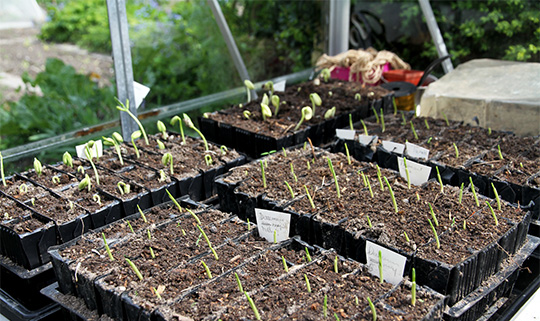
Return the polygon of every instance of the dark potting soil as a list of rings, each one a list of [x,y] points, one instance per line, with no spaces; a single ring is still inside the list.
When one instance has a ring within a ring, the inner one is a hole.
[[[35,170],[31,170],[27,172],[23,173],[24,176],[40,185],[50,189],[54,191],[57,191],[77,182],[76,178],[68,174],[57,170],[53,167],[44,166],[41,175],[36,174]],[[59,178],[59,183],[53,181],[53,178]]]
[[[58,193],[62,196],[86,209],[91,213],[95,212],[100,209],[104,208],[108,206],[114,202],[114,200],[105,194],[97,191],[94,184],[90,191],[87,189],[79,190],[77,186],[72,186],[67,189]],[[98,195],[100,201],[94,200],[94,195]]]
[[[6,179],[6,186],[0,183],[0,190],[6,194],[16,199],[21,202],[24,202],[31,199],[31,198],[35,198],[42,194],[46,193],[46,190],[39,186],[33,184],[27,180],[22,178],[18,176],[14,176],[9,179]]]
[[[1,225],[8,227],[16,233],[20,235],[33,232],[38,229],[46,226],[47,224],[33,217],[29,216],[19,216],[21,217],[11,220],[3,221]],[[27,215],[30,215],[29,211]]]
[[[87,213],[86,210],[72,203],[68,200],[55,197],[49,193],[35,199],[33,203],[29,202],[25,203],[30,207],[31,207],[37,212],[53,220],[58,224],[60,224],[71,221]]]
[[[18,206],[14,201],[10,199],[6,196],[0,194],[0,219],[3,225],[9,224],[7,222],[13,219],[31,215],[30,214],[30,211],[22,207]]]
[[[540,187],[540,177],[532,178],[532,176],[540,172],[540,160],[530,160],[523,157],[519,157],[506,163],[505,167],[497,173],[496,172],[495,177],[501,180],[519,185],[523,185],[527,184],[533,187]]]

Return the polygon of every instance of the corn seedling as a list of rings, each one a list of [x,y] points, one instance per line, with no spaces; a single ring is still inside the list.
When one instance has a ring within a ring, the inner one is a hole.
[[[437,231],[436,231],[435,227],[430,219],[428,219],[428,221],[432,230],[436,241],[437,249],[440,249],[440,243]]]
[[[284,181],[284,182],[288,189],[290,193],[291,197],[291,199],[294,199],[295,195],[293,190],[289,183],[286,181]]]
[[[294,170],[294,166],[292,162],[290,164],[291,173],[296,183],[297,181],[298,183],[298,180]]]
[[[112,254],[108,244],[104,233],[102,231],[102,236],[104,243],[105,248],[110,260],[110,261],[114,261],[115,260]]]
[[[201,260],[201,264],[202,264],[206,272],[208,278],[211,279],[212,279],[212,274],[210,270],[206,264],[203,260]]]
[[[160,120],[159,119],[156,123],[158,131],[162,134],[162,138],[165,140],[168,140],[168,136],[169,138],[165,124]]]
[[[131,233],[135,234],[135,233],[131,224],[128,220],[127,222],[128,226],[131,232]]]
[[[85,177],[79,182],[78,187],[79,191],[83,191],[86,187],[90,193],[91,187],[91,180],[87,173],[86,175],[85,173]]]
[[[462,202],[463,191],[464,187],[464,183],[462,183],[460,187],[459,196],[458,201],[460,205]]]
[[[441,113],[442,114],[446,124],[448,126],[450,125],[448,119],[446,115],[442,110]]]
[[[152,237],[150,230],[151,229],[147,229],[147,237],[149,241],[150,239],[151,241]]]
[[[429,124],[427,119],[424,119],[424,123],[427,130],[431,129],[430,128]]]
[[[427,144],[430,144],[433,138],[434,137],[430,136],[427,141]]]
[[[360,120],[364,130],[364,133],[367,137],[368,133],[367,127],[364,121],[362,120]]]
[[[403,112],[401,112],[401,114],[402,120],[401,125],[405,126],[407,123],[405,116]]]
[[[385,130],[385,126],[384,115],[382,107],[380,110],[380,116],[382,131],[384,134]]]
[[[367,178],[365,174],[359,170],[358,172],[361,176],[364,184],[364,187],[367,187],[368,181],[367,183]]]
[[[374,197],[374,193],[373,193],[369,179],[366,178],[367,185],[370,193],[370,195],[373,199]]]
[[[173,127],[178,121],[181,136],[182,140],[182,144],[185,145],[186,143],[186,141],[183,128],[183,124],[182,120],[179,116],[176,115],[171,119],[170,123]]]
[[[373,106],[371,108],[373,112],[376,119],[376,123],[379,124],[380,122],[379,116],[378,113]]]
[[[116,108],[121,111],[125,112],[135,121],[143,135],[146,145],[149,145],[149,141],[145,130],[143,126],[136,116],[132,113],[131,112],[129,108],[129,100],[126,100],[126,104],[125,105],[120,101],[117,98],[117,102],[121,105]]]
[[[243,287],[240,279],[237,273],[235,272],[234,274],[236,279],[239,290],[242,293],[244,293]]]
[[[338,256],[336,255],[334,259],[334,271],[335,273],[339,273],[338,270]]]
[[[352,114],[347,115],[349,116],[349,124],[350,130],[354,130],[352,118]]]
[[[431,216],[436,227],[440,226],[439,225],[438,221],[435,214],[432,206],[431,203],[428,202],[428,204],[430,211]]]
[[[213,254],[216,261],[219,260],[217,253],[212,246],[212,245],[206,234],[202,228],[198,223],[197,226],[197,227],[203,235],[204,238]]]
[[[497,208],[500,212],[501,210],[501,203],[500,198],[498,192],[493,183],[491,183],[492,188],[494,192],[495,197],[497,202]]]
[[[340,190],[336,173],[335,172],[331,159],[328,157],[327,156],[328,165],[333,176],[336,189],[337,195],[338,200],[341,197],[340,192]]]
[[[304,278],[305,280],[308,293],[311,293],[312,292],[311,289],[310,283],[308,278],[306,274],[304,272]]]
[[[393,96],[392,99],[392,103],[393,107],[394,115],[397,115],[397,111],[398,111],[395,99],[395,96]]]
[[[459,151],[457,146],[454,142],[453,145],[455,152],[455,156],[457,160],[459,157]]]
[[[249,295],[248,292],[244,292],[245,295],[251,308],[254,313],[256,320],[261,320],[261,317],[253,301]]]
[[[62,158],[63,164],[68,167],[73,168],[73,161],[72,157],[69,152],[66,151],[63,155]],[[1,153],[0,155],[0,160],[1,158]],[[1,160],[0,162],[1,164]]]
[[[404,156],[403,160],[406,174],[407,184],[409,189],[411,188],[410,177],[409,171],[407,165],[406,159]]]
[[[310,95],[310,99],[312,103],[312,114],[315,115],[316,111],[316,107],[322,105],[322,101],[320,97],[317,93],[311,93]]]
[[[306,161],[307,165],[307,169],[310,170],[311,168],[310,162],[308,161]]]
[[[463,225],[463,229],[466,230],[466,220],[464,220]]]
[[[377,315],[375,307],[373,303],[370,298],[371,297],[367,297],[367,300],[372,313],[372,320],[375,321],[377,320]]]
[[[444,187],[440,173],[438,166],[436,166],[436,169],[438,181],[440,185],[441,193],[444,193]]]
[[[246,119],[250,119],[251,113],[250,111],[246,110],[243,111],[243,115]]]
[[[314,114],[313,109],[308,106],[306,106],[301,109],[301,118],[300,120],[294,129],[295,131],[299,129],[301,125],[304,121],[308,121],[312,118]]]
[[[369,215],[366,215],[366,220],[367,218],[368,225],[370,229],[374,227],[373,226],[371,221]]]
[[[410,243],[410,239],[407,234],[406,231],[403,231],[404,236],[407,243]]]
[[[500,159],[503,160],[504,158],[501,151],[500,145],[497,145],[498,153]]]
[[[419,139],[413,123],[414,122],[410,121],[410,125],[414,136],[417,141]]]
[[[393,205],[396,213],[398,213],[398,208],[397,203],[395,198],[394,193],[388,180],[385,176],[384,179],[389,189],[390,195],[391,196]]]
[[[93,156],[90,150],[94,147],[95,142],[92,139],[85,144],[84,152],[93,169],[95,174],[96,184],[99,185],[100,185],[99,180],[99,176],[97,170],[93,161]],[[97,157],[97,152],[96,154],[96,159]]]
[[[0,151],[0,173],[3,186],[7,186],[7,184],[5,178],[4,170],[3,159],[2,153]]]
[[[117,183],[117,187],[121,195],[129,194],[130,192],[130,185],[125,183],[122,181],[121,181]]]
[[[211,166],[213,162],[212,156],[208,154],[207,153],[204,157],[206,165],[209,166]]]
[[[498,226],[498,220],[496,215],[491,205],[487,200],[486,203],[488,207],[489,208],[493,218],[495,222],[495,225]]]
[[[274,242],[274,244],[277,244],[277,230],[274,230],[273,236]]]
[[[328,311],[327,302],[327,294],[325,294],[323,302],[323,315],[325,319],[327,316],[327,309]]]
[[[358,296],[355,295],[355,305],[358,306],[359,306],[359,301]]]
[[[304,185],[305,190],[309,201],[312,208],[313,209],[315,209],[315,206],[312,198],[306,185]]]
[[[152,288],[152,289],[157,298],[161,300],[162,299],[161,295],[157,289],[153,287]]]
[[[196,128],[190,117],[185,113],[183,115],[184,124],[189,128],[193,130],[200,136],[204,143],[205,147],[205,151],[209,151],[209,149],[207,141],[205,137],[200,130]]]
[[[378,165],[376,165],[377,175],[381,190],[382,191],[384,191],[384,186],[382,181],[382,177],[380,169]]]
[[[411,302],[412,306],[415,306],[416,302],[416,275],[415,268],[412,268],[412,279],[411,296]]]
[[[251,102],[251,90],[253,90],[255,89],[254,85],[251,81],[246,79],[245,81],[244,79],[244,84],[246,88],[247,94],[247,101],[248,103]]]
[[[282,259],[283,267],[286,273],[290,272],[289,271],[287,263],[283,255],[282,254]]]
[[[334,313],[334,317],[336,321],[340,321],[340,319],[337,313],[335,311]]]
[[[311,262],[312,260],[311,256],[310,255],[309,251],[307,247],[305,247],[305,251],[307,262]]]
[[[380,280],[381,285],[384,282],[383,275],[382,255],[382,251],[379,251],[378,254],[378,265]]]
[[[126,257],[125,259],[128,264],[139,279],[141,282],[143,279],[143,277],[136,265],[129,259]]]
[[[265,168],[263,160],[260,160],[261,175],[262,175],[263,188],[266,188],[267,187],[266,182],[265,172]]]
[[[152,247],[149,247],[150,254],[152,258],[153,259],[157,258],[156,257]]]
[[[144,223],[148,223],[148,221],[145,215],[141,209],[139,205],[137,205],[137,208],[141,216],[141,219],[142,217]]]
[[[347,159],[348,164],[350,165],[352,164],[349,151],[347,143],[344,143]]]
[[[279,110],[280,102],[279,96],[275,95],[272,95],[271,98],[271,103],[274,107],[274,115],[277,115]]]
[[[471,186],[471,190],[473,194],[477,207],[481,206],[480,205],[479,202],[474,185],[472,178],[473,177],[469,177],[470,182]]]
[[[333,107],[327,110],[324,115],[324,119],[327,120],[334,117],[336,112],[336,108],[334,105]]]

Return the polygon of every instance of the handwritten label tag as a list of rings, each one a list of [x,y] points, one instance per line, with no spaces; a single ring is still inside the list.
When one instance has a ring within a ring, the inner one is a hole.
[[[341,139],[348,140],[354,140],[355,134],[356,134],[355,130],[345,129],[336,129],[336,136]]]
[[[274,233],[276,233],[276,238],[277,242],[285,240],[289,238],[290,223],[291,215],[289,214],[275,211],[260,209],[256,208],[255,211],[257,223],[257,226],[260,236],[264,238],[270,242],[274,242]]]
[[[381,256],[383,275],[383,279],[388,282],[395,285],[402,281],[406,261],[406,257],[399,254],[386,248],[373,243],[369,241],[366,241],[366,251],[368,271],[373,275],[378,277],[380,276],[379,269],[379,258],[378,254],[381,250]]]
[[[359,141],[361,145],[367,146],[371,144],[375,141],[377,140],[378,136],[363,135],[359,135]]]
[[[402,155],[404,151],[405,147],[405,145],[400,143],[397,143],[389,141],[382,141],[382,144],[383,148],[390,152],[393,152]]]
[[[430,174],[431,170],[430,166],[423,165],[407,159],[406,164],[407,162],[407,168],[409,172],[409,177],[411,184],[416,185],[421,185],[428,181]],[[403,158],[398,157],[398,165],[400,176],[407,179],[407,176]]]
[[[103,148],[102,141],[100,140],[96,140],[94,146],[90,150],[90,155],[95,158],[97,154],[100,158],[103,154]],[[83,144],[76,146],[77,157],[84,159],[87,159],[85,152],[85,150],[86,144]]]
[[[284,81],[276,82],[274,85],[274,91],[277,92],[284,92],[286,87],[286,80],[282,80]]]
[[[405,152],[407,156],[414,157],[414,158],[427,160],[429,156],[429,149],[424,148],[414,144],[407,142],[405,143],[406,147],[406,148]]]
[[[136,107],[139,108],[139,107],[142,103],[145,97],[146,97],[150,90],[150,88],[146,86],[134,81],[133,84],[134,94]]]

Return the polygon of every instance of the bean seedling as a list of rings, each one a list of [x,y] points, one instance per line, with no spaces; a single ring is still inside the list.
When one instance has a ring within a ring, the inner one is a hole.
[[[430,213],[434,223],[437,228],[439,225],[438,221],[435,214],[432,206],[431,203],[428,202],[429,210],[430,208]]]
[[[368,225],[370,229],[374,227],[373,226],[371,221],[369,215],[366,215],[366,220],[367,218]]]
[[[310,99],[312,103],[312,114],[315,115],[316,111],[316,107],[322,105],[322,101],[320,97],[317,93],[311,93],[310,95]]]
[[[237,273],[235,272],[234,274],[238,285],[239,291],[242,293],[244,293],[243,287],[240,279]]]
[[[309,201],[312,208],[313,209],[315,209],[315,206],[312,198],[306,185],[304,185],[305,190]]]
[[[407,165],[406,159],[404,156],[403,160],[406,174],[407,183],[409,190],[411,187],[410,176],[409,171]]]
[[[305,247],[305,251],[307,262],[311,262],[312,260],[311,256],[310,255],[309,251],[307,247]]]
[[[149,145],[149,141],[145,130],[143,126],[136,116],[132,113],[131,112],[129,108],[129,100],[126,100],[126,105],[124,105],[121,101],[117,99],[117,102],[121,105],[116,108],[121,111],[125,112],[135,121],[143,135],[146,145]]]
[[[85,144],[84,152],[93,169],[95,174],[96,184],[99,185],[100,185],[99,180],[99,176],[97,170],[93,161],[93,154],[91,153],[91,149],[94,147],[95,143],[92,139]],[[97,158],[97,151],[96,153],[96,160]]]
[[[63,155],[62,158],[63,164],[68,167],[73,168],[73,161],[72,157],[69,152],[66,151]],[[0,157],[1,159],[1,154]]]
[[[180,144],[185,145],[186,143],[186,141],[183,128],[182,119],[178,116],[176,115],[171,119],[170,124],[174,126],[178,121],[181,137],[182,139],[182,143]]]
[[[160,120],[159,119],[156,123],[158,131],[162,134],[162,138],[165,140],[168,140],[169,135],[168,135],[166,127],[164,123]]]
[[[162,160],[161,161],[163,165],[164,166],[165,166],[169,165],[170,169],[170,174],[173,175],[174,173],[174,166],[173,157],[171,153],[167,152],[162,156]]]
[[[379,116],[377,111],[376,110],[374,106],[371,107],[371,108],[373,112],[376,119],[376,123],[379,124],[380,122]]]
[[[500,145],[497,145],[498,153],[500,159],[503,160],[504,160],[504,158],[502,154]]]
[[[380,169],[378,165],[376,165],[377,175],[381,190],[382,191],[384,191],[384,186],[382,181],[382,177]]]
[[[251,102],[251,90],[253,90],[255,89],[254,85],[251,81],[246,79],[245,81],[244,79],[244,84],[246,88],[247,94],[247,101],[248,103]]]
[[[313,109],[308,106],[306,106],[301,109],[301,118],[300,120],[294,129],[295,131],[299,129],[301,125],[304,121],[308,121],[312,118],[314,114]]]
[[[43,167],[40,161],[36,158],[34,158],[33,162],[33,166],[36,173],[39,177],[41,175],[43,171]]]
[[[464,183],[462,183],[460,187],[459,196],[458,201],[460,205],[462,202],[463,191],[464,187]]]
[[[349,116],[349,124],[350,130],[354,130],[354,128],[352,118],[352,114],[347,115]]]
[[[323,78],[324,82],[328,82],[330,78],[331,74],[329,69],[327,68],[325,68],[321,70],[320,75]]]
[[[455,152],[455,156],[457,160],[459,157],[459,151],[457,146],[454,142],[453,145]]]
[[[121,181],[117,183],[117,187],[121,195],[129,194],[130,192],[130,185],[125,183],[126,182]]]
[[[243,115],[246,119],[250,119],[251,113],[249,110],[245,110],[243,111]]]
[[[444,187],[440,173],[438,166],[436,166],[436,169],[438,181],[440,185],[441,193],[444,193]]]
[[[336,112],[336,106],[333,106],[333,107],[327,110],[324,115],[324,119],[327,120],[334,117]]]
[[[367,137],[368,133],[367,127],[364,121],[362,120],[360,120],[364,130],[364,135],[366,135]]]
[[[185,113],[183,115],[184,124],[189,128],[193,130],[200,136],[204,143],[205,147],[205,151],[209,151],[208,145],[207,141],[205,137],[200,130],[195,127],[194,124],[189,116]]]
[[[124,163],[122,156],[120,146],[121,143],[123,143],[123,139],[121,135],[117,132],[114,132],[110,138],[102,136],[103,142],[104,145],[109,146],[114,146],[115,150],[117,154],[121,165],[122,165],[123,167]]]
[[[86,188],[88,188],[88,192],[90,192],[91,188],[91,180],[88,174],[85,174],[85,177],[79,182],[78,187],[79,191],[81,191],[85,189]]]
[[[352,164],[349,151],[347,143],[344,143],[346,154],[348,164],[350,165]]]
[[[141,135],[142,135],[140,130],[135,130],[131,135],[131,140],[133,147],[134,148],[137,159],[140,158],[140,153],[135,142],[135,140],[141,137]]]
[[[5,178],[4,170],[3,159],[2,153],[0,151],[0,172],[2,183],[4,186],[8,186],[7,185]]]
[[[275,95],[272,95],[270,101],[271,99],[271,103],[274,107],[274,114],[277,115],[279,110],[280,102],[279,96]]]

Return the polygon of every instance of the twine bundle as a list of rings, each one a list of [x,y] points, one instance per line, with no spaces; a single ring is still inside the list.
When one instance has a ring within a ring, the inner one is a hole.
[[[382,75],[383,66],[389,62],[393,69],[403,69],[410,70],[410,65],[405,62],[395,54],[389,51],[378,51],[371,47],[365,50],[350,50],[332,57],[324,54],[318,59],[316,64],[317,70],[327,68],[331,71],[337,67],[341,67],[350,68],[349,81],[352,80],[353,75],[361,75],[363,83],[372,84],[378,82]]]

